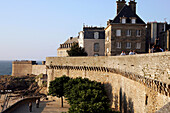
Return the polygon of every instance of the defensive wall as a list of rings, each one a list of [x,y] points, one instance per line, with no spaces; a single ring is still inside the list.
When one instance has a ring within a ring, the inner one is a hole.
[[[0,113],[10,113],[14,111],[21,106],[21,105],[26,104],[28,105],[30,102],[35,103],[37,99],[40,99],[40,97],[27,97],[29,98],[25,98],[17,102],[5,110]],[[27,109],[26,108],[26,110],[27,110]],[[23,110],[23,112],[24,112],[24,111]]]
[[[29,75],[33,74],[34,75],[38,75],[42,73],[42,74],[46,74],[46,66],[44,61],[43,60],[42,65],[39,65],[35,62],[37,61],[29,61],[26,60],[22,61],[13,61],[12,64],[12,76],[18,76]]]
[[[50,81],[55,79],[55,77],[59,77],[63,75],[66,75],[74,78],[77,77],[89,78],[91,80],[95,80],[104,83],[109,97],[111,101],[112,108],[119,110],[124,113],[153,113],[161,108],[169,102],[170,102],[170,52],[161,52],[163,53],[144,54],[140,55],[126,56],[111,56],[89,57],[46,57],[46,63],[48,79],[48,87]]]

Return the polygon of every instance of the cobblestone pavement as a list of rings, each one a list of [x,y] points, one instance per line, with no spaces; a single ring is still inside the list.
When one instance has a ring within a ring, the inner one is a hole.
[[[29,112],[28,104],[25,104],[21,106],[11,113],[58,113],[67,112],[69,107],[69,105],[65,102],[64,101],[64,106],[62,109],[60,106],[60,101],[58,100],[54,101],[41,101],[39,107],[40,108],[36,108],[36,106],[34,102],[32,105],[32,112]]]

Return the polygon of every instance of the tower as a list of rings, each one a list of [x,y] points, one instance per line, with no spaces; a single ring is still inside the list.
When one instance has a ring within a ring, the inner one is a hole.
[[[118,0],[117,3],[117,15],[119,13],[122,8],[123,8],[126,3],[126,1],[124,0]]]

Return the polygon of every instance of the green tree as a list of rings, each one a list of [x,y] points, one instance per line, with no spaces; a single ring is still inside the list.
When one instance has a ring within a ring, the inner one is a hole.
[[[69,113],[105,113],[110,113],[111,111],[108,97],[106,95],[105,88],[104,90],[104,85],[100,83],[95,81],[91,81],[88,79],[77,78],[75,79],[70,79],[64,86],[66,91],[65,93],[65,97],[66,97],[68,101],[71,106],[69,110]]]
[[[64,76],[57,78],[55,78],[55,80],[50,82],[49,91],[49,95],[56,96],[60,98],[61,98],[61,107],[63,107],[63,97],[65,92],[64,89],[64,84],[68,82],[70,79],[68,76],[67,78],[64,74]]]
[[[79,47],[78,43],[73,43],[73,45],[72,45],[70,50],[67,50],[68,55],[71,56],[87,56],[87,54],[84,49],[85,48]]]

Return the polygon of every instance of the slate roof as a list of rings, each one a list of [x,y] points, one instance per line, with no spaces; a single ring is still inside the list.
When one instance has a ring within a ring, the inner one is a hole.
[[[67,44],[71,43],[78,42],[78,37],[75,37],[71,39],[69,38],[66,42],[65,40],[64,44]]]
[[[126,23],[131,23],[131,21],[130,17],[136,17],[136,23],[139,24],[145,24],[145,23],[137,14],[133,12],[130,6],[126,5],[120,10],[120,11],[117,15],[113,20],[111,23],[120,23],[120,17],[127,17]]]

